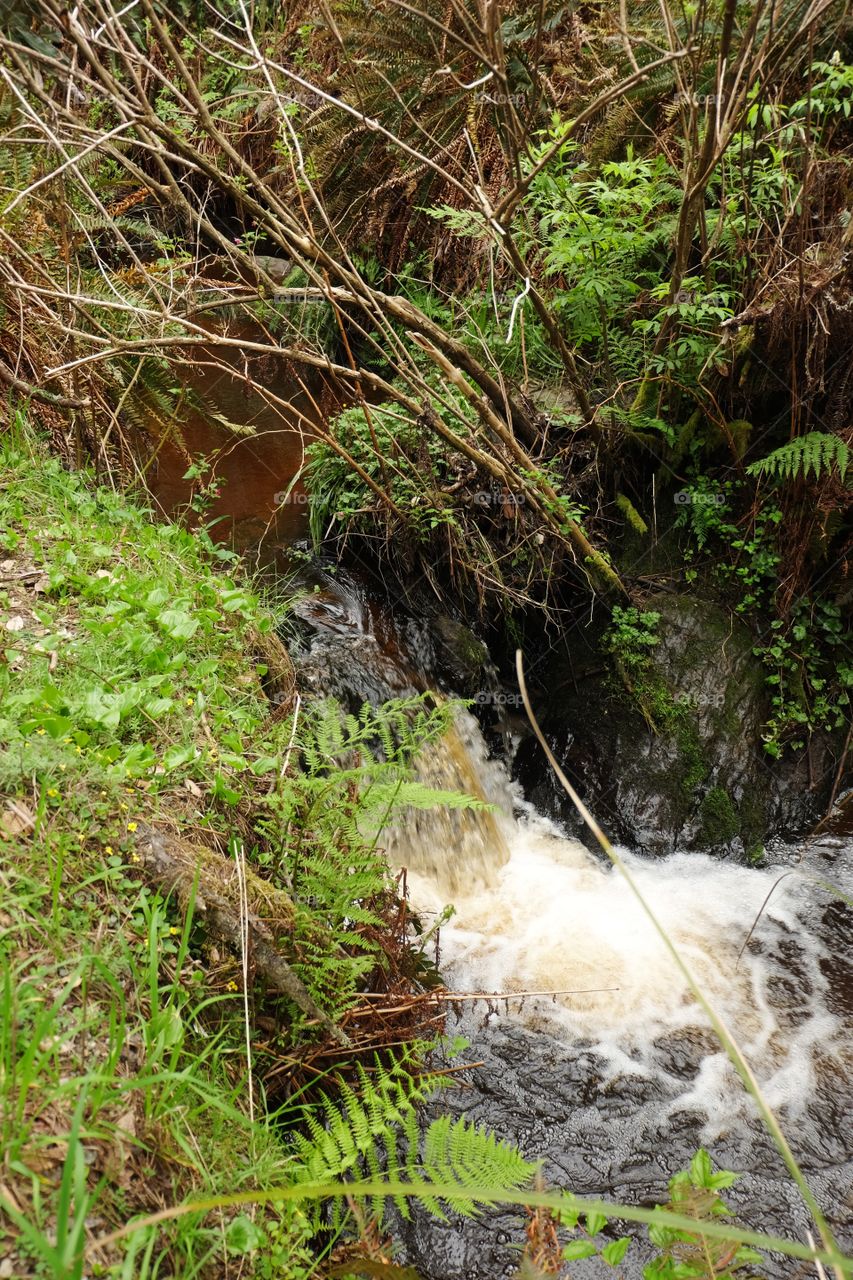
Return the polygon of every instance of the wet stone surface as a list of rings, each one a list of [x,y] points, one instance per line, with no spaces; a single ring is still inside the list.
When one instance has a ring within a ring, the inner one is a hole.
[[[668,1178],[686,1165],[703,1139],[704,1113],[678,1104],[675,1077],[683,1081],[698,1073],[705,1054],[719,1052],[711,1033],[700,1028],[660,1036],[655,1042],[661,1070],[654,1078],[628,1073],[608,1082],[607,1063],[593,1050],[573,1047],[513,1023],[510,1018],[484,1020],[471,1011],[450,1029],[471,1039],[467,1058],[483,1062],[460,1089],[443,1091],[432,1114],[448,1111],[492,1128],[498,1135],[514,1140],[530,1158],[543,1158],[546,1183],[576,1192],[649,1207],[665,1201]],[[488,1213],[479,1218],[438,1223],[416,1210],[411,1221],[399,1225],[406,1256],[427,1280],[494,1280],[515,1273],[524,1239],[523,1213]],[[743,1176],[727,1194],[728,1203],[744,1225],[804,1242],[814,1228],[771,1140],[756,1118],[707,1144],[715,1164],[741,1171]],[[795,1153],[843,1240],[853,1224],[850,1196],[853,1166],[845,1141],[846,1120],[853,1112],[853,1089],[832,1079],[788,1130]],[[654,1255],[640,1229],[619,1272],[627,1280],[641,1280],[643,1265]],[[785,1280],[813,1274],[789,1259],[771,1256],[762,1271],[767,1280]],[[615,1273],[594,1259],[572,1264],[571,1276],[584,1280]],[[634,1231],[628,1224],[613,1223],[613,1237]]]

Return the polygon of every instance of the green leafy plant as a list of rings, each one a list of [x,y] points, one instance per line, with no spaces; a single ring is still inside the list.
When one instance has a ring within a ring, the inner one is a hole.
[[[783,509],[769,497],[738,521],[734,509],[745,493],[744,482],[727,481],[718,486],[707,477],[699,476],[692,491],[700,500],[683,505],[675,523],[690,529],[694,546],[685,549],[689,575],[695,576],[696,550],[715,553],[714,575],[724,590],[732,593],[734,610],[758,629],[754,652],[764,663],[771,709],[763,733],[764,751],[778,759],[787,747],[794,750],[804,747],[807,736],[818,729],[835,730],[842,728],[848,719],[853,685],[853,667],[843,655],[847,624],[836,601],[807,593],[794,601],[786,617],[775,616],[779,582],[784,563],[779,536],[784,526]]]
[[[816,480],[835,469],[843,482],[851,459],[851,451],[846,443],[837,436],[814,430],[801,436],[775,450],[764,458],[753,463],[746,469],[750,475],[766,475],[775,479],[791,481],[799,478],[808,479],[811,472]]]
[[[294,760],[300,766],[281,774],[275,757],[258,760],[255,769],[275,771],[278,775],[257,827],[265,842],[253,855],[260,866],[286,887],[296,906],[295,932],[303,954],[296,967],[315,996],[337,1017],[355,1000],[362,977],[382,961],[382,941],[386,928],[384,914],[393,898],[388,867],[381,846],[381,833],[401,811],[413,807],[484,808],[483,802],[460,793],[430,788],[412,777],[417,753],[446,733],[455,711],[455,703],[434,703],[431,694],[388,702],[377,708],[365,704],[358,715],[346,714],[334,700],[325,700],[309,709],[301,720],[294,744]]]
[[[637,675],[647,667],[650,651],[660,643],[657,628],[661,615],[654,611],[643,611],[633,606],[617,606],[612,609],[610,625],[602,641],[602,647],[614,657],[622,669],[633,675]]]
[[[730,1241],[703,1235],[701,1230],[681,1230],[662,1225],[649,1227],[649,1237],[660,1251],[659,1257],[643,1269],[644,1280],[708,1280],[755,1277],[754,1264],[762,1263],[762,1255],[755,1250],[741,1245],[736,1239]],[[704,1149],[700,1149],[693,1158],[688,1169],[675,1175],[669,1182],[670,1199],[665,1209],[697,1219],[700,1223],[732,1216],[719,1193],[736,1182],[737,1174],[727,1170],[714,1171],[710,1157]]]
[[[372,1195],[365,1205],[380,1221],[388,1203],[394,1203],[407,1218],[411,1210],[407,1199],[392,1192],[395,1182],[433,1183],[437,1188],[455,1187],[453,1209],[470,1216],[483,1201],[480,1192],[483,1187],[515,1190],[530,1183],[538,1165],[524,1159],[514,1144],[502,1142],[491,1133],[462,1119],[442,1116],[430,1122],[422,1134],[417,1107],[443,1082],[428,1073],[415,1079],[405,1058],[388,1064],[376,1061],[370,1075],[359,1066],[357,1089],[342,1081],[338,1095],[324,1097],[315,1111],[306,1113],[307,1134],[294,1136],[299,1160],[297,1182],[334,1184],[347,1174],[357,1180],[363,1175],[373,1180],[388,1179],[389,1193]],[[416,1200],[430,1215],[445,1217],[441,1191],[432,1196],[426,1189]],[[334,1193],[331,1199],[334,1223],[340,1225],[347,1204],[343,1194]]]

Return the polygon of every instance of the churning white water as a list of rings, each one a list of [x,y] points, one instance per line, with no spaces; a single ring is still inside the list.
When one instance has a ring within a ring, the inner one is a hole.
[[[721,1048],[713,1043],[709,1022],[644,909],[624,877],[514,796],[503,765],[489,761],[475,720],[464,714],[442,757],[441,787],[454,785],[501,804],[484,822],[479,814],[441,815],[397,832],[393,860],[407,863],[413,906],[423,913],[437,912],[451,902],[456,913],[441,932],[443,973],[453,990],[468,992],[558,992],[554,997],[518,998],[496,1006],[501,1014],[570,1042],[590,1045],[606,1063],[613,1076],[667,1073],[659,1048],[669,1033],[693,1034],[708,1043],[698,1072],[672,1090],[672,1108],[687,1106],[705,1114],[708,1141],[751,1104]],[[757,870],[693,853],[652,860],[622,853],[638,887],[704,993],[735,1036],[771,1104],[793,1117],[813,1093],[817,1069],[842,1070],[851,1049],[830,1006],[823,945],[809,922],[827,896],[799,869],[777,882],[784,868]],[[463,761],[452,778],[447,761]]]

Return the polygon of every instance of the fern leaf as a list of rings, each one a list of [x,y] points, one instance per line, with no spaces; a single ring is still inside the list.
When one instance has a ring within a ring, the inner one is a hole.
[[[369,1196],[370,1211],[380,1220],[387,1202],[392,1201],[404,1216],[409,1216],[409,1200],[399,1190],[406,1183],[453,1187],[467,1193],[453,1203],[454,1209],[473,1216],[481,1205],[494,1203],[504,1192],[515,1191],[529,1183],[538,1169],[513,1146],[464,1120],[443,1116],[431,1122],[422,1141],[416,1105],[446,1081],[432,1076],[413,1078],[404,1058],[387,1065],[376,1060],[371,1077],[358,1065],[359,1092],[342,1082],[337,1099],[323,1097],[318,1112],[306,1115],[307,1132],[294,1137],[298,1158],[297,1183],[329,1184],[366,1174],[371,1184],[384,1183],[388,1189]],[[424,1190],[417,1200],[433,1217],[447,1217],[439,1198]],[[339,1225],[345,1202],[342,1195],[331,1199],[332,1220]],[[358,1197],[358,1186],[353,1184],[351,1197]]]
[[[809,432],[777,449],[762,459],[747,466],[747,472],[752,475],[766,475],[777,480],[790,481],[800,478],[808,479],[811,473],[816,481],[835,467],[843,482],[851,460],[851,451],[848,445],[837,436],[823,432]]]

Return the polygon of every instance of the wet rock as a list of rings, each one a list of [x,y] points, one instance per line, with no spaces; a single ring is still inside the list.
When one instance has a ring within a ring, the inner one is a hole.
[[[439,642],[438,660],[453,673],[455,689],[458,693],[475,698],[486,693],[485,682],[494,682],[494,671],[487,647],[467,626],[445,614],[439,614],[432,619],[432,629]]]
[[[699,1028],[662,1035],[656,1041],[656,1070],[652,1076],[625,1074],[608,1080],[603,1059],[592,1049],[555,1043],[551,1037],[504,1021],[486,1026],[468,1014],[459,1028],[471,1039],[471,1056],[484,1063],[472,1073],[467,1090],[443,1091],[432,1105],[432,1114],[450,1111],[516,1142],[529,1158],[542,1158],[546,1185],[646,1207],[667,1201],[669,1179],[687,1164],[702,1142],[706,1115],[677,1101],[679,1086],[666,1074],[676,1063],[692,1075],[706,1052],[719,1051],[710,1033]],[[524,1217],[516,1212],[496,1212],[440,1224],[416,1209],[410,1221],[395,1223],[395,1237],[403,1242],[404,1256],[426,1280],[495,1280],[515,1274],[524,1237]],[[708,1145],[715,1165],[743,1172],[725,1198],[742,1222],[772,1234],[804,1239],[812,1224],[779,1154],[757,1117],[745,1118]],[[795,1123],[783,1115],[783,1124],[822,1204],[833,1207],[834,1222],[841,1230],[852,1215],[847,1202],[851,1164],[844,1146],[844,1115],[851,1101],[832,1078]],[[640,1228],[613,1223],[614,1235],[629,1234],[634,1238],[623,1269],[626,1280],[638,1280],[654,1252]],[[771,1256],[760,1272],[770,1280],[793,1280],[790,1260]],[[572,1266],[575,1280],[595,1280],[614,1271],[594,1259]]]
[[[712,1031],[693,1028],[675,1030],[659,1037],[653,1043],[658,1052],[660,1065],[665,1072],[680,1079],[689,1079],[697,1074],[706,1055],[717,1052],[718,1044]]]
[[[649,650],[649,674],[641,708],[602,656],[596,632],[541,662],[534,697],[537,713],[561,765],[614,839],[645,852],[662,856],[678,849],[756,854],[772,835],[801,831],[819,815],[831,788],[835,765],[830,743],[815,735],[809,752],[774,763],[763,750],[762,733],[769,711],[763,666],[753,652],[754,638],[747,626],[716,603],[683,595],[648,598],[643,608],[660,614],[657,646]],[[546,771],[538,743],[528,740],[519,745],[515,773],[531,800],[586,839],[569,799]]]

